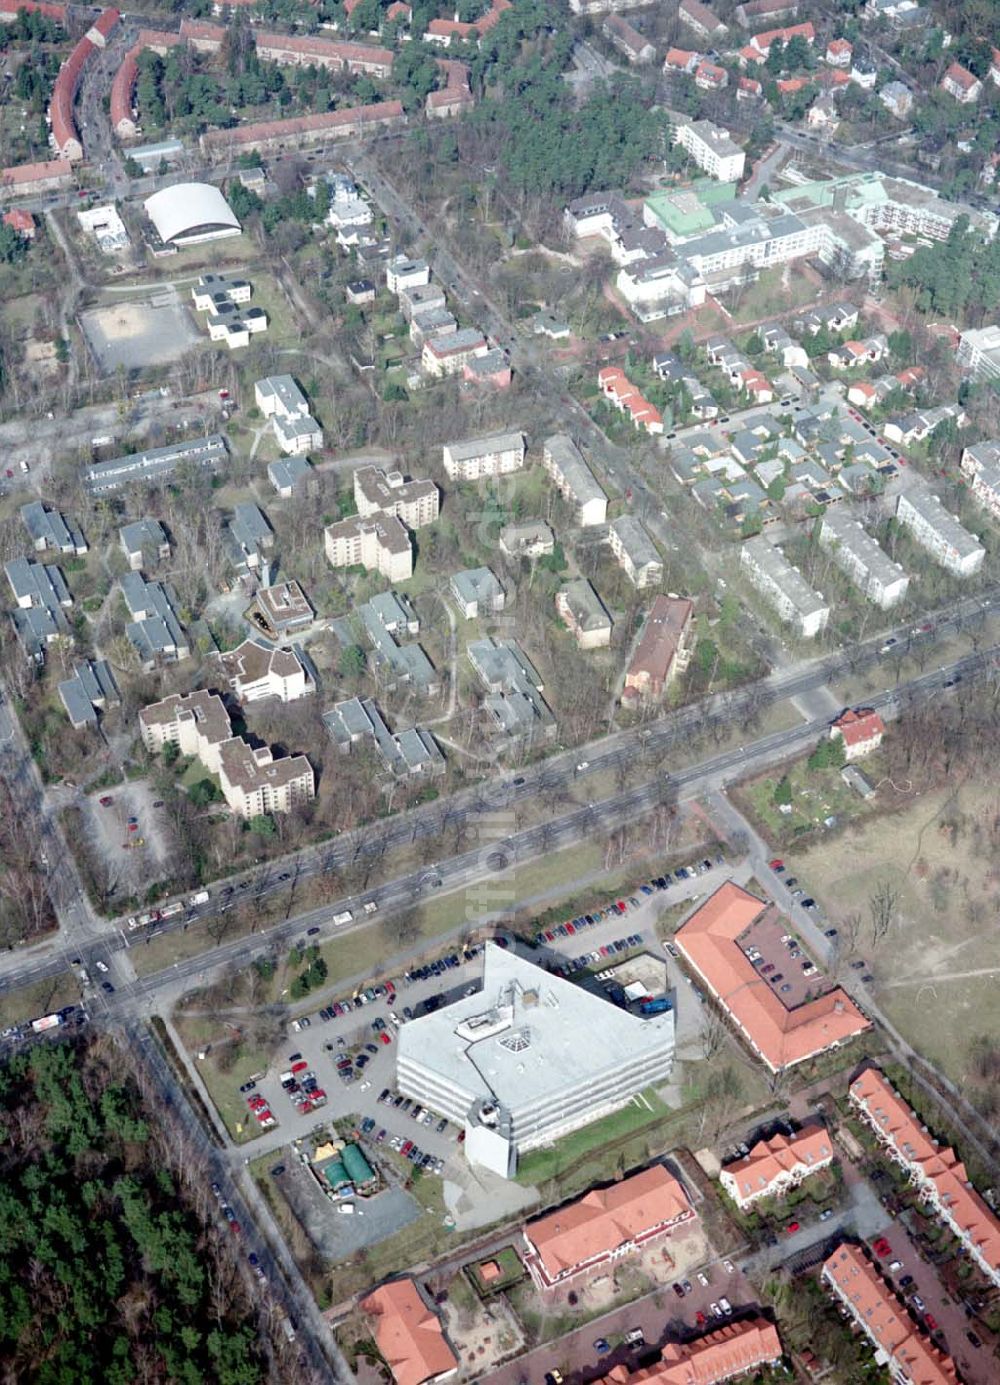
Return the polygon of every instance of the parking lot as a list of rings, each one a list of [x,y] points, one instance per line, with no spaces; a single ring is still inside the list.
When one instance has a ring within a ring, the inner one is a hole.
[[[142,894],[164,871],[169,853],[169,830],[159,809],[154,806],[155,798],[148,785],[139,780],[87,796],[80,795],[79,803],[85,815],[89,837],[96,856],[103,862],[113,895]]]
[[[807,952],[786,916],[770,908],[737,938],[737,942],[760,975],[788,1009],[798,1006],[829,988],[830,983]]]
[[[871,1243],[873,1262],[901,1297],[912,1320],[932,1335],[935,1344],[952,1356],[971,1385],[994,1385],[998,1377],[997,1366],[991,1334],[967,1312],[965,1306],[946,1291],[935,1267],[926,1260],[900,1220],[888,1220],[887,1225]],[[970,1339],[970,1334],[981,1344],[977,1346]],[[886,1251],[880,1241],[889,1246]]]

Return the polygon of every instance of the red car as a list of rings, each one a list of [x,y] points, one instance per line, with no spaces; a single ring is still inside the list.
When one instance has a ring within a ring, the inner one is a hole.
[[[308,1063],[304,1060],[300,1060],[292,1064],[291,1071],[293,1074],[297,1074],[308,1069]]]
[[[880,1258],[884,1258],[891,1253],[891,1247],[888,1241],[883,1237],[879,1237],[872,1245],[876,1255]]]
[[[782,859],[778,858],[774,858],[769,863],[769,867],[771,870],[781,872],[784,868],[784,863]]]
[[[800,1230],[800,1224],[796,1221],[792,1221],[786,1228],[787,1233],[791,1234]]]
[[[229,1227],[234,1235],[241,1235],[241,1228],[239,1222],[235,1219],[231,1219],[229,1222]]]
[[[113,805],[114,801],[113,797],[109,795],[100,796],[99,803],[101,807],[108,807]]]
[[[392,1043],[391,1036],[388,1032],[384,1031],[379,1034],[379,1042],[383,1045],[389,1046]]]
[[[696,1313],[696,1321],[697,1325],[702,1326],[706,1325],[706,1315],[700,1311]]]
[[[925,1313],[925,1323],[929,1331],[934,1334],[938,1329],[938,1325],[936,1320],[931,1313]]]

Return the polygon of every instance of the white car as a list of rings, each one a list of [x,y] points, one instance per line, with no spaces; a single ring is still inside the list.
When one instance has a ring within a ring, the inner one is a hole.
[[[706,1275],[702,1272],[698,1272],[696,1276],[699,1283],[703,1286],[708,1286],[709,1281]]]
[[[103,973],[107,973],[109,970],[107,964],[100,960],[97,960],[95,964],[99,972]]]

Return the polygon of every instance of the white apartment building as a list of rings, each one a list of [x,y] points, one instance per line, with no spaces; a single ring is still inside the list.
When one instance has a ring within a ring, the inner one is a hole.
[[[615,558],[634,586],[640,590],[659,584],[663,577],[663,565],[658,551],[642,523],[632,515],[626,514],[613,521],[608,527],[608,544]]]
[[[442,450],[442,462],[447,475],[451,480],[473,481],[486,477],[508,474],[523,468],[526,454],[526,438],[522,432],[507,432],[445,444]]]
[[[798,570],[785,557],[781,550],[770,543],[765,537],[758,535],[744,542],[741,549],[741,567],[752,583],[772,606],[783,621],[794,626],[798,634],[804,638],[813,638],[826,627],[829,617],[829,607],[822,597],[810,588]]]
[[[1000,379],[1000,325],[993,324],[979,329],[969,329],[961,334],[957,351],[957,360],[974,378],[985,380]]]
[[[389,292],[399,294],[401,290],[417,286],[427,286],[430,282],[430,267],[425,260],[413,260],[404,255],[400,254],[388,263],[386,270],[386,281]]]
[[[888,609],[902,601],[907,593],[909,578],[900,564],[893,561],[867,532],[862,525],[839,505],[826,508],[821,523],[819,541],[822,547],[832,550],[835,562],[867,599],[883,609]]]
[[[323,434],[317,422],[311,415],[304,395],[290,375],[282,375],[258,380],[255,384],[255,400],[264,417],[271,419],[278,443],[286,454],[304,454],[323,447]]]
[[[466,364],[475,358],[486,355],[490,349],[486,340],[477,329],[471,328],[456,331],[441,337],[432,337],[424,341],[421,354],[421,365],[426,372],[436,378],[462,373]]]
[[[735,182],[742,178],[745,165],[745,154],[726,130],[707,120],[690,121],[678,117],[673,127],[674,142],[681,145],[697,165],[711,177],[723,182]]]
[[[315,685],[298,656],[292,649],[267,646],[253,639],[247,639],[233,650],[221,653],[219,659],[223,674],[233,695],[243,704],[274,698],[284,703],[295,701],[314,692]]]
[[[577,523],[583,527],[606,523],[607,514],[607,497],[574,441],[567,434],[555,434],[547,438],[543,445],[542,465],[564,498],[576,507]]]
[[[360,566],[367,571],[377,571],[393,583],[405,581],[413,575],[413,555],[412,542],[407,528],[396,516],[379,512],[368,518],[353,516],[328,526],[324,531],[324,547],[327,558],[333,568]]]
[[[354,496],[359,516],[366,519],[378,514],[393,515],[412,529],[417,529],[435,521],[439,515],[440,492],[432,480],[406,480],[400,472],[390,472],[371,466],[357,469],[354,473],[353,482]]]
[[[181,753],[198,759],[208,772],[217,776],[228,807],[245,820],[268,813],[284,813],[315,796],[315,782],[312,767],[306,756],[289,756],[276,761],[268,747],[252,748],[242,737],[233,735],[229,717],[220,697],[201,689],[186,695],[173,694],[144,708],[139,714],[140,732],[146,750],[158,754],[168,743],[176,745]]]
[[[913,536],[916,541],[946,570],[959,577],[967,577],[976,573],[982,565],[985,554],[984,546],[951,514],[946,510],[937,496],[922,487],[914,486],[908,492],[899,494],[895,517]]]
[[[973,496],[996,519],[1000,519],[1000,440],[990,440],[965,448],[962,455],[960,467],[969,484],[969,488]]]

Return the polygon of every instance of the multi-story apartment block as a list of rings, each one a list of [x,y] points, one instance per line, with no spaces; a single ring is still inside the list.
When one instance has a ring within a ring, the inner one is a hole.
[[[244,704],[274,698],[284,703],[295,701],[314,692],[315,684],[297,654],[289,648],[276,648],[248,638],[234,649],[220,654],[219,663],[229,688],[238,701]]]
[[[543,445],[542,465],[564,498],[576,507],[577,523],[584,527],[607,522],[607,498],[574,441],[567,434],[555,434],[547,438]]]
[[[303,454],[323,447],[323,434],[316,420],[311,416],[306,398],[290,374],[263,378],[255,383],[255,400],[264,417],[271,419],[277,441],[285,454]]]
[[[721,182],[735,182],[742,178],[745,164],[745,154],[726,130],[707,120],[691,120],[681,117],[674,117],[673,140],[686,150],[695,163],[711,177]]]
[[[984,546],[951,514],[946,510],[938,497],[921,486],[913,486],[910,490],[899,495],[896,510],[896,519],[912,534],[914,539],[943,567],[955,576],[966,577],[974,575],[982,565],[985,554]]]
[[[820,528],[819,543],[832,551],[837,564],[866,597],[882,609],[888,609],[903,600],[908,588],[909,578],[900,564],[893,561],[859,523],[839,506],[830,506],[824,512]]]
[[[467,481],[507,474],[521,469],[524,465],[526,450],[526,436],[520,432],[507,432],[445,444],[442,450],[443,467],[450,479]]]
[[[389,292],[396,294],[413,287],[424,287],[430,284],[430,267],[425,260],[413,260],[401,254],[390,261],[386,268],[386,281]]]
[[[490,349],[485,337],[476,328],[460,330],[441,337],[432,337],[424,341],[421,354],[421,365],[428,374],[435,377],[442,377],[463,373],[465,366],[475,358],[486,356]]]
[[[727,27],[702,0],[681,0],[678,10],[678,18],[702,38],[719,39],[728,33]]]
[[[631,582],[639,591],[661,583],[663,576],[663,564],[657,549],[641,521],[628,513],[613,521],[608,528],[608,543],[613,555]]]
[[[173,694],[139,712],[140,732],[147,751],[157,754],[167,743],[176,745],[182,754],[197,758],[209,773],[217,775],[226,802],[234,813],[246,820],[269,813],[285,813],[315,796],[314,770],[305,756],[291,756],[275,760],[269,747],[252,748],[242,737],[233,735],[229,717],[220,697],[202,689],[186,695]]]
[[[1000,519],[1000,440],[988,440],[964,449],[959,467],[969,483],[969,488],[973,496],[995,519]]]
[[[369,571],[377,571],[393,583],[404,581],[413,576],[413,552],[411,538],[405,525],[393,515],[379,512],[368,518],[353,516],[330,525],[324,530],[324,547],[327,558],[333,568],[360,566]]]
[[[869,1067],[851,1083],[848,1094],[853,1107],[872,1130],[891,1158],[907,1173],[921,1200],[946,1223],[978,1266],[995,1285],[1000,1286],[1000,1218],[973,1187],[963,1163],[952,1148],[940,1144],[878,1069]]]
[[[972,104],[978,100],[982,92],[982,83],[972,72],[957,62],[952,62],[946,70],[940,82],[940,88],[961,104]]]
[[[428,479],[407,481],[400,472],[386,472],[371,465],[355,471],[353,480],[354,496],[359,516],[366,519],[377,514],[393,515],[412,529],[418,529],[435,521],[439,515],[440,494],[434,482]]]
[[[758,1141],[745,1157],[725,1165],[720,1172],[720,1184],[741,1210],[746,1210],[762,1198],[780,1197],[798,1186],[808,1177],[831,1164],[834,1156],[833,1141],[824,1126],[805,1128],[791,1136],[779,1134],[770,1139]]]
[[[789,562],[779,548],[771,544],[765,537],[758,535],[746,541],[741,548],[741,567],[752,583],[775,609],[781,619],[794,627],[803,638],[813,638],[826,627],[829,617],[829,606],[822,597],[810,588],[798,570]]]
[[[957,351],[957,360],[975,379],[988,380],[1000,379],[1000,325],[993,324],[979,329],[969,329],[961,334]]]
[[[655,46],[632,25],[616,14],[612,14],[605,21],[602,27],[604,35],[626,58],[631,64],[642,64],[652,62],[656,54]]]
[[[498,614],[503,611],[505,603],[505,592],[500,582],[487,566],[460,571],[452,575],[449,583],[451,592],[465,619],[477,619],[481,617]]]

